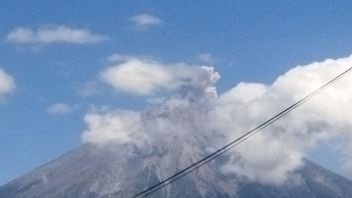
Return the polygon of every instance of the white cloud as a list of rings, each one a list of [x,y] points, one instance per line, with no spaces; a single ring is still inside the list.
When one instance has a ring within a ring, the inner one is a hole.
[[[314,147],[319,140],[337,137],[351,137],[351,133],[348,129],[352,127],[352,123],[349,119],[352,109],[348,103],[352,100],[352,76],[349,75],[307,103],[267,129],[239,146],[235,149],[241,156],[224,167],[223,171],[235,173],[248,179],[265,183],[279,184],[283,182],[292,171],[300,166],[308,150]],[[294,68],[278,78],[274,83],[270,85],[247,83],[241,83],[219,97],[213,113],[215,127],[224,133],[228,134],[229,140],[238,137],[240,133],[250,129],[264,121],[328,81],[352,65],[352,55],[351,57],[335,60],[328,60]]]
[[[124,143],[128,143],[132,141],[137,141],[138,137],[137,137],[142,130],[141,125],[142,127],[140,115],[138,112],[126,111],[116,110],[111,112],[92,112],[86,115],[84,118],[85,123],[88,125],[88,129],[83,133],[82,138],[84,142],[93,142],[99,144],[110,142]]]
[[[138,14],[131,17],[130,20],[134,23],[136,27],[145,27],[154,26],[159,24],[163,21],[162,20],[155,16],[149,14],[143,13],[142,14]]]
[[[90,30],[73,28],[63,25],[46,25],[48,26],[43,26],[35,30],[27,28],[19,27],[16,28],[7,34],[6,41],[21,44],[43,44],[58,43],[62,42],[63,43],[84,44],[95,43],[103,41],[108,37],[92,33]]]
[[[5,95],[12,93],[15,88],[15,81],[13,77],[7,73],[2,69],[0,67],[0,99]]]
[[[108,68],[101,73],[101,78],[104,82],[108,83],[114,87],[115,89],[139,95],[152,95],[156,89],[171,83],[173,77],[167,69],[161,66],[157,63],[150,63],[137,59],[133,59],[118,65]]]
[[[71,113],[73,109],[70,105],[63,103],[56,103],[51,105],[45,110],[50,114],[66,114]]]
[[[208,87],[208,85],[213,84],[219,77],[212,67],[205,67],[188,65],[183,63],[168,64],[164,64],[155,60],[132,57],[124,58],[121,56],[118,57],[121,62],[108,68],[101,72],[100,76],[102,81],[110,85],[117,90],[136,95],[153,95],[159,91],[163,91],[174,90],[189,86],[193,87],[195,89],[202,89],[205,87],[209,88],[205,91],[210,94],[214,92],[215,87]]]
[[[290,172],[303,164],[302,160],[303,156],[301,150],[296,148],[292,148],[283,141],[279,139],[274,139],[265,135],[257,134],[238,147],[237,150],[239,152],[240,156],[233,155],[228,163],[225,164],[221,169],[224,173],[229,174],[233,173],[251,181],[258,181],[262,183],[279,185],[285,182]]]
[[[193,155],[197,152],[221,147],[279,112],[307,94],[319,87],[352,65],[352,55],[350,57],[313,63],[308,65],[295,67],[279,77],[271,84],[251,83],[243,82],[217,97],[214,85],[219,75],[209,67],[193,66],[182,64],[163,64],[157,61],[134,58],[126,59],[102,72],[102,79],[118,90],[141,95],[157,94],[160,89],[176,93],[139,112],[127,113],[118,110],[108,110],[104,112],[90,113],[86,116],[87,129],[82,136],[85,142],[101,144],[108,142],[127,143],[136,145],[142,153],[169,152],[173,153],[177,149],[184,149],[181,153]],[[309,151],[316,146],[319,141],[333,139],[342,139],[346,142],[341,147],[341,152],[344,156],[345,162],[342,166],[346,173],[351,173],[352,157],[351,153],[352,143],[352,104],[352,74],[349,74],[325,91],[258,134],[249,139],[231,152],[227,153],[230,159],[227,163],[219,165],[219,169],[225,173],[236,175],[252,181],[258,181],[262,183],[278,185],[286,181],[295,170],[303,164],[303,160]],[[199,93],[206,93],[211,90],[212,95]]]

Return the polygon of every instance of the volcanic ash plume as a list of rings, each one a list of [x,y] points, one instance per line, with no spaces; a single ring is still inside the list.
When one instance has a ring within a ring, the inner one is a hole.
[[[307,94],[329,81],[352,65],[352,56],[335,60],[329,59],[322,62],[316,62],[308,65],[295,67],[279,77],[272,84],[266,84],[251,82],[242,82],[236,85],[231,89],[218,95],[215,85],[220,76],[212,67],[206,66],[190,65],[183,63],[165,64],[156,60],[133,57],[127,57],[118,61],[100,73],[100,81],[110,86],[117,91],[138,96],[144,96],[155,102],[141,111],[135,111],[107,108],[96,109],[89,112],[84,118],[87,128],[82,135],[83,142],[101,146],[114,144],[131,146],[141,155],[147,155],[160,156],[166,170],[171,159],[178,159],[186,166],[243,134],[279,112]],[[345,156],[345,162],[342,166],[346,173],[352,175],[351,169],[352,159],[351,152],[345,152],[352,149],[352,104],[352,75],[348,75],[300,108],[295,110],[260,133],[254,136],[226,154],[217,168],[223,173],[233,174],[251,181],[257,181],[267,184],[282,184],[299,167],[303,164],[303,159],[311,149],[315,148],[320,141],[342,140],[341,155]],[[174,170],[169,171],[165,170],[165,175],[170,175]],[[189,159],[181,159],[187,155]],[[176,151],[182,148],[182,152]]]

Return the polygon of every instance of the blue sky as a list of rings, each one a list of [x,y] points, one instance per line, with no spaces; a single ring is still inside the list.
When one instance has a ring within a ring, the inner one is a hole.
[[[95,1],[89,0],[67,1],[43,1],[35,0],[29,1],[5,0],[0,2],[0,67],[15,78],[16,90],[5,98],[0,105],[0,185],[64,153],[80,144],[80,137],[85,127],[83,120],[85,113],[93,106],[110,105],[116,108],[138,109],[146,105],[143,98],[105,91],[104,94],[82,95],[82,89],[97,78],[97,74],[108,65],[108,58],[113,54],[132,55],[154,57],[166,62],[175,62],[182,61],[196,64],[204,62],[212,62],[221,76],[217,86],[220,93],[232,87],[237,83],[243,81],[270,83],[278,76],[292,67],[330,58],[345,57],[352,53],[352,22],[352,1],[220,1],[154,1]],[[63,26],[78,30],[89,30],[91,35],[99,36],[99,39],[77,43],[70,41],[57,41],[53,42],[34,40],[22,43],[7,39],[8,34],[20,27],[35,31],[41,28]],[[330,157],[335,156],[332,150],[323,155],[318,151],[311,157],[330,168],[336,168]],[[68,104],[71,109],[51,111],[47,108],[56,103]],[[156,21],[139,21],[132,18],[142,14],[155,17]],[[202,55],[210,60],[200,60]]]

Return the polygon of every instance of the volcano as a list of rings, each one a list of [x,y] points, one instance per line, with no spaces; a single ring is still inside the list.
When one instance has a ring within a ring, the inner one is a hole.
[[[185,166],[189,162],[193,162],[198,158],[197,151],[188,147],[180,147],[176,145],[169,145],[169,148],[180,148],[163,152],[156,151],[147,155],[141,154],[131,145],[114,145],[98,146],[90,144],[84,144],[58,158],[6,184],[0,188],[0,198],[7,198],[92,198],[128,198],[154,184]],[[216,163],[203,167],[161,190],[150,195],[151,198],[177,198],[181,197],[198,198],[284,198],[304,197],[335,198],[341,198],[352,197],[352,182],[347,179],[328,170],[309,160],[305,160],[305,164],[300,169],[296,170],[294,176],[289,178],[284,184],[278,186],[246,181],[233,175],[224,175],[216,170]]]

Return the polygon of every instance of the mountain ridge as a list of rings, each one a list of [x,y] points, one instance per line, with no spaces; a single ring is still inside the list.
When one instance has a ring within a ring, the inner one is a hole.
[[[75,198],[86,197],[111,198],[130,197],[142,190],[175,172],[184,166],[184,158],[188,158],[191,154],[181,155],[186,151],[180,150],[175,150],[170,157],[165,153],[156,152],[144,157],[131,145],[115,145],[101,148],[87,143],[53,160],[0,187],[0,198],[19,198],[56,197]],[[296,172],[295,176],[282,186],[264,185],[260,183],[250,182],[232,175],[224,175],[215,169],[216,165],[212,164],[204,167],[161,190],[152,194],[150,198],[172,198],[181,197],[204,198],[216,197],[225,198],[251,197],[264,198],[270,197],[275,198],[313,197],[334,198],[352,197],[352,181],[332,172],[313,162],[305,159],[305,165]],[[129,151],[127,158],[125,152]],[[173,159],[178,158],[179,163]]]

